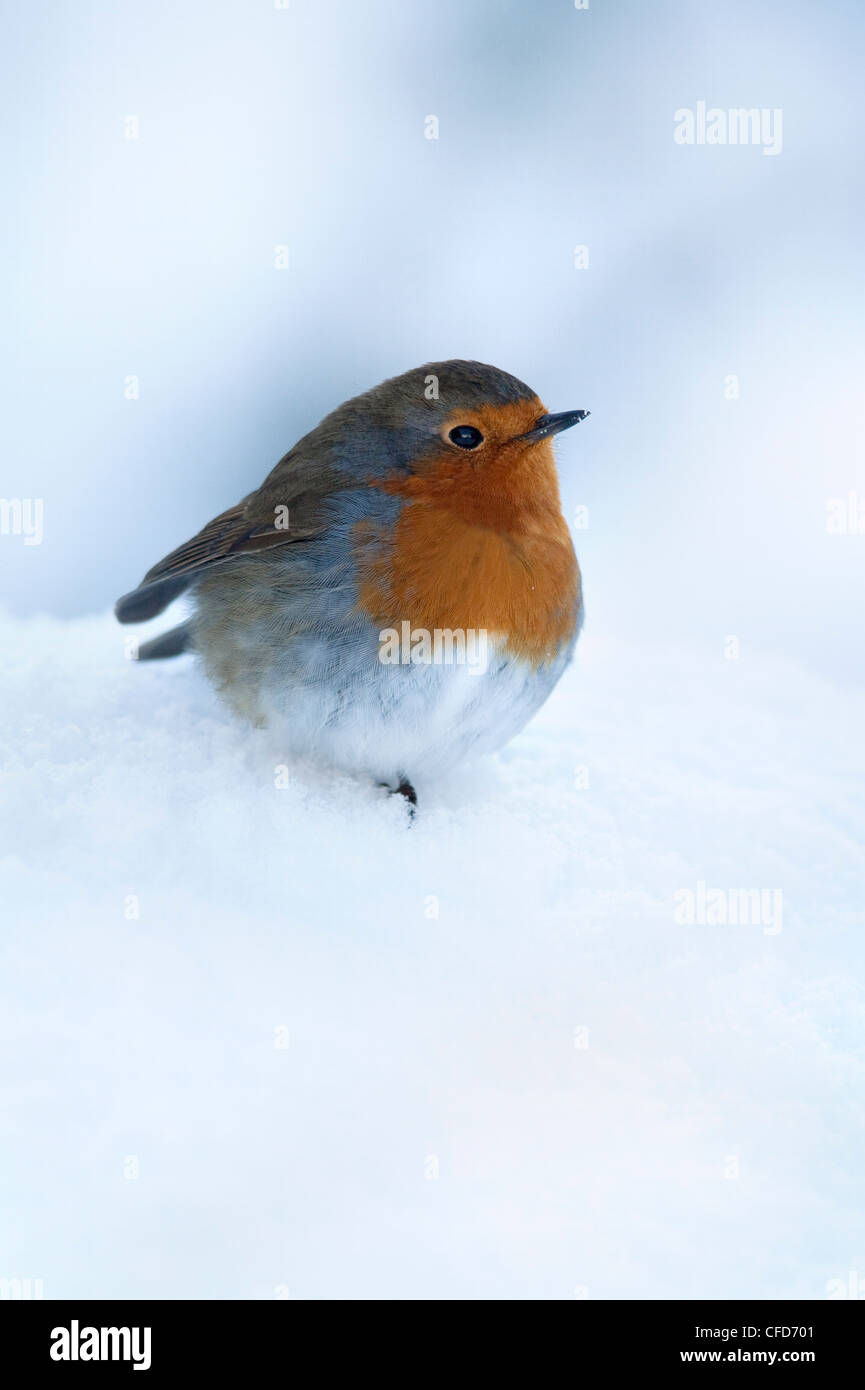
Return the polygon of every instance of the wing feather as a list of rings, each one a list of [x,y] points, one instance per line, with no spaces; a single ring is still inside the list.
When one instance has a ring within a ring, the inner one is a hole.
[[[276,467],[260,489],[209,522],[199,533],[167,555],[150,569],[136,589],[120,598],[115,606],[116,617],[123,623],[144,621],[159,614],[204,570],[241,555],[256,553],[320,535],[327,528],[322,501],[346,482],[330,470],[316,468],[313,480],[300,460],[290,454]]]

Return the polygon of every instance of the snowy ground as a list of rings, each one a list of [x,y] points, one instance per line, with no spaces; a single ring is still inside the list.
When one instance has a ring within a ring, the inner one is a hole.
[[[584,636],[577,663],[539,718],[495,760],[460,772],[428,797],[411,832],[400,805],[349,779],[303,767],[275,787],[279,751],[223,713],[190,659],[148,668],[122,659],[123,633],[104,619],[2,621],[2,984],[2,1206],[0,1276],[43,1279],[46,1297],[826,1297],[832,1281],[865,1276],[863,1202],[862,708],[855,695],[750,652],[633,650]],[[683,925],[675,920],[675,894],[703,882],[710,888],[782,890],[782,925]]]

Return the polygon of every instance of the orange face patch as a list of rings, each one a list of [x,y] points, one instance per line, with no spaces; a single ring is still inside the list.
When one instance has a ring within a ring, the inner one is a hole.
[[[516,437],[528,432],[545,410],[538,400],[459,411],[442,424],[442,447],[418,462],[417,472],[376,484],[406,501],[391,535],[372,535],[368,524],[359,526],[356,533],[360,605],[378,627],[394,627],[405,620],[422,629],[483,629],[504,639],[507,650],[537,666],[556,655],[574,634],[580,598],[580,574],[568,530],[562,515],[552,442],[549,438],[533,443]],[[463,450],[447,442],[448,431],[466,423],[482,432],[485,441],[475,450]]]

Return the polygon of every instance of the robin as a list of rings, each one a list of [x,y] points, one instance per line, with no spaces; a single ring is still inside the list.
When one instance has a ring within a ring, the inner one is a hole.
[[[349,771],[366,773],[416,805],[414,779],[441,773],[467,754],[495,750],[518,732],[549,695],[572,656],[582,620],[581,575],[560,502],[552,437],[587,417],[583,409],[550,415],[532,389],[502,370],[476,362],[451,360],[418,368],[384,382],[338,407],[288,452],[259,487],[150,569],[138,587],[118,601],[115,612],[122,624],[152,619],[185,591],[195,600],[191,619],[140,647],[142,661],[197,651],[210,678],[236,711],[254,723],[278,726],[289,753],[317,757]]]

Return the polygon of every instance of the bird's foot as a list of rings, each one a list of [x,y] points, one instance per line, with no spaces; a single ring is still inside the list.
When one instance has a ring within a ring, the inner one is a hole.
[[[408,779],[401,776],[395,788],[385,782],[378,784],[387,789],[392,796],[401,795],[406,800],[410,821],[415,817],[418,800],[417,793],[414,787]]]

